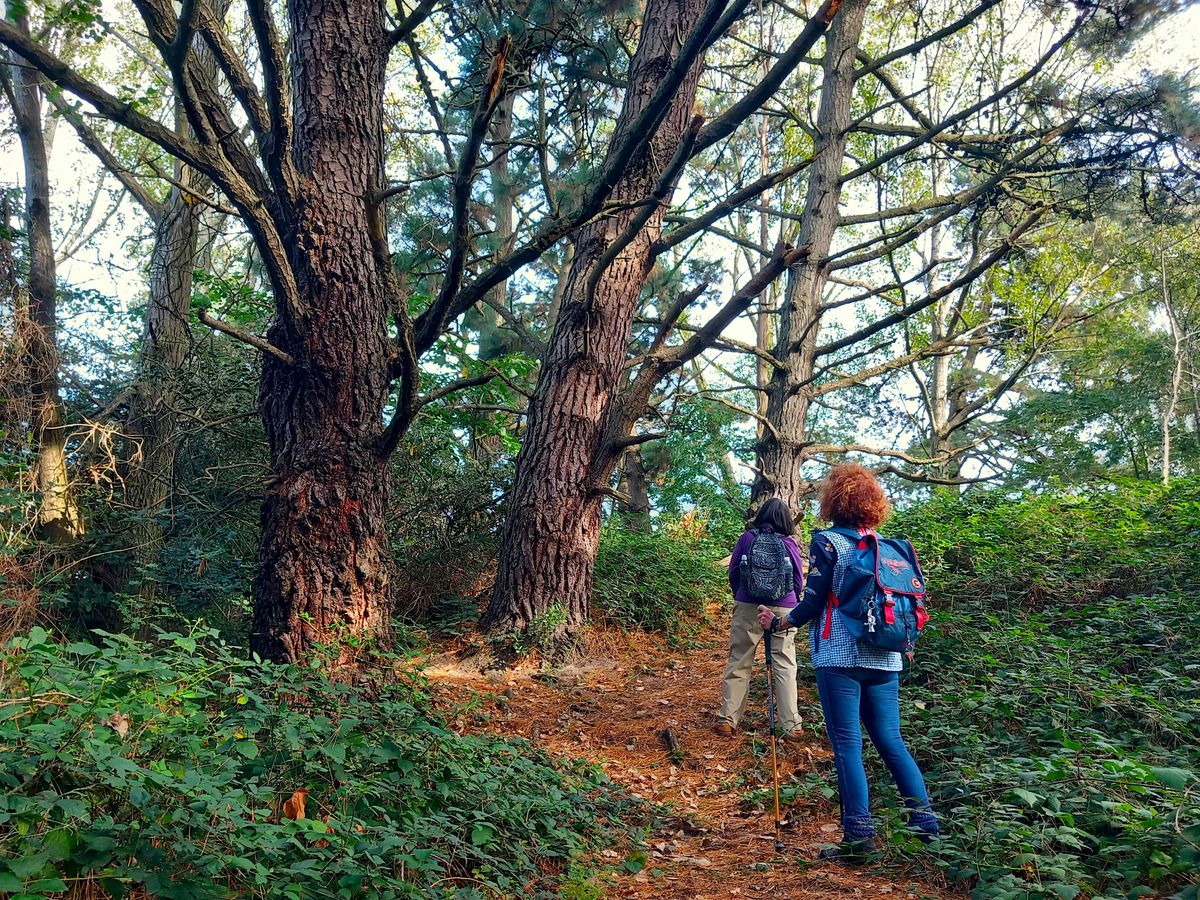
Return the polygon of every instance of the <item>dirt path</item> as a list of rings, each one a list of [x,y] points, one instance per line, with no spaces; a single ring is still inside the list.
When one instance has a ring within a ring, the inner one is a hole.
[[[475,691],[484,703],[452,723],[463,730],[522,736],[553,754],[591,759],[634,794],[668,806],[677,814],[650,838],[649,857],[641,873],[619,875],[605,896],[621,898],[695,898],[762,897],[795,898],[869,897],[918,898],[946,896],[940,888],[921,882],[914,873],[894,870],[861,871],[814,861],[817,848],[837,840],[835,806],[802,798],[784,812],[786,853],[774,853],[771,810],[745,808],[744,796],[757,787],[770,787],[762,675],[756,675],[750,710],[737,738],[722,739],[711,732],[725,656],[725,635],[704,634],[701,647],[678,651],[614,640],[589,662],[548,672],[475,673],[450,654],[431,660],[425,674],[447,702],[464,701]],[[832,780],[832,760],[821,739],[814,734],[805,746],[781,751],[781,781],[816,770]],[[819,717],[819,710],[802,694],[801,707],[807,724]],[[676,735],[681,752],[673,756],[662,738],[667,727]]]

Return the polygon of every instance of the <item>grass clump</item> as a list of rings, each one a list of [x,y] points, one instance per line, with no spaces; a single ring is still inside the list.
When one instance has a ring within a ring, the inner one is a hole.
[[[4,699],[0,716],[0,892],[26,898],[60,894],[88,883],[114,898],[142,891],[169,898],[282,897],[478,897],[520,893],[532,897],[557,897],[560,878],[583,879],[592,850],[620,841],[641,809],[593,766],[552,759],[521,740],[457,736],[432,715],[420,682],[389,678],[377,684],[332,684],[315,667],[277,666],[242,660],[209,633],[159,634],[153,644],[118,635],[100,635],[100,643],[59,644],[37,627],[10,645],[1,676]]]

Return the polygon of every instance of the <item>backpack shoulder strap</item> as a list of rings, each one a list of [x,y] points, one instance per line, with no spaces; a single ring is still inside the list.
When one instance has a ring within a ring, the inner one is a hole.
[[[848,560],[856,545],[843,533],[835,529],[828,529],[818,533],[831,544],[835,552],[835,561],[831,584],[831,589],[835,595],[840,594],[845,572],[848,566]]]

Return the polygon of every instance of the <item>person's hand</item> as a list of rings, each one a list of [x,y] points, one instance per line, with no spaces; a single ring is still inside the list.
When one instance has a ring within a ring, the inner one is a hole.
[[[757,606],[759,624],[764,630],[769,631],[775,618],[774,614],[769,608],[764,605]]]

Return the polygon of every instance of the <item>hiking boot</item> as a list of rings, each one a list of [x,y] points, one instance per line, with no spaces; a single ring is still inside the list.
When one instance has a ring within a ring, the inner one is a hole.
[[[805,739],[799,730],[797,729],[782,736],[785,745],[797,747],[801,746],[805,743]]]
[[[713,733],[720,737],[729,738],[733,737],[735,734],[735,730],[734,726],[726,722],[720,722],[712,728]]]
[[[818,859],[824,861],[831,861],[846,865],[864,865],[870,862],[875,854],[879,853],[880,847],[876,837],[850,841],[845,841],[838,846],[822,849],[818,855]]]

